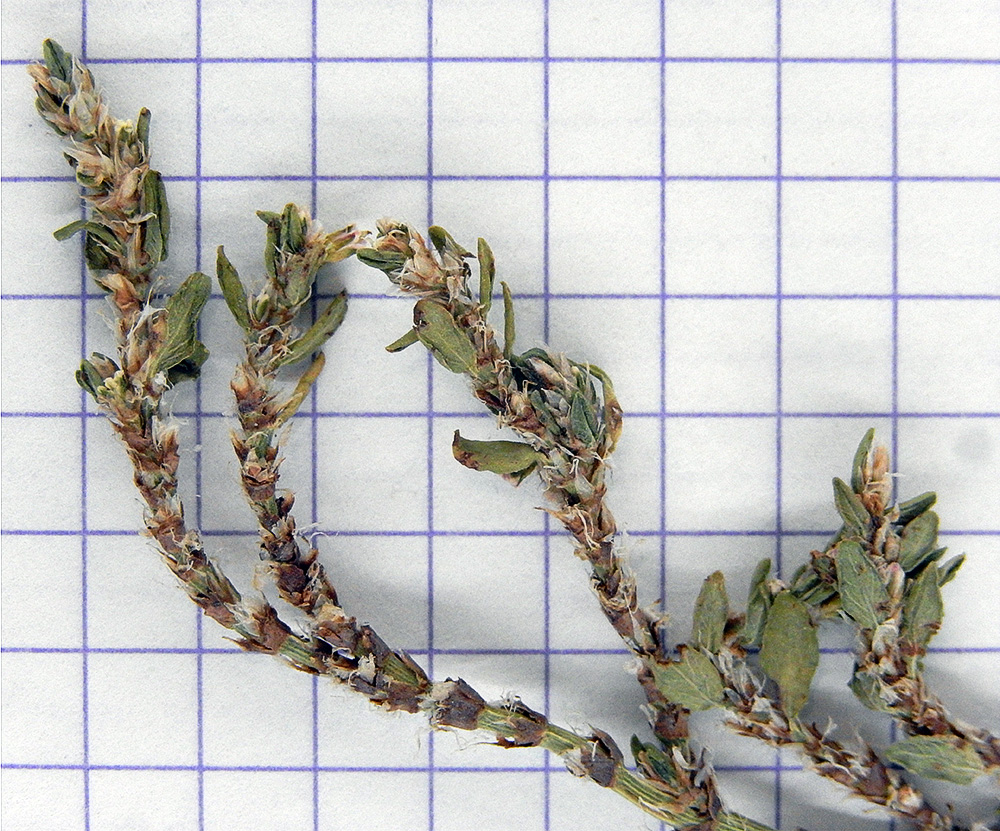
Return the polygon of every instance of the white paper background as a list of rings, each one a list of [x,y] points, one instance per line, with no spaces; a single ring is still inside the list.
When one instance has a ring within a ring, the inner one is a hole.
[[[247,277],[258,267],[262,234],[253,209],[314,203],[327,228],[391,214],[424,226],[431,217],[468,244],[486,235],[518,300],[520,346],[542,340],[610,371],[629,418],[615,465],[612,497],[646,601],[665,595],[682,641],[700,579],[720,567],[740,599],[755,563],[780,548],[786,575],[834,524],[829,490],[868,425],[897,446],[902,495],[937,489],[945,543],[970,557],[946,596],[949,613],[928,664],[928,678],[959,715],[998,728],[1000,489],[1000,2],[768,0],[629,2],[398,0],[394,2],[7,2],[3,13],[3,328],[4,825],[6,829],[544,829],[654,829],[658,824],[534,750],[500,751],[468,735],[432,735],[418,717],[384,715],[348,693],[234,649],[212,622],[203,622],[135,531],[142,519],[119,448],[70,379],[82,352],[111,348],[103,304],[81,273],[79,245],[55,243],[50,231],[80,215],[55,138],[33,115],[24,67],[46,35],[87,56],[117,115],[152,108],[154,159],[168,179],[174,225],[168,274],[176,281],[197,267],[210,272],[218,243]],[[448,448],[452,430],[487,439],[492,429],[458,381],[415,349],[392,357],[380,349],[408,326],[408,303],[388,298],[375,273],[349,262],[324,277],[324,293],[346,286],[354,298],[312,405],[286,449],[285,482],[297,492],[299,524],[317,523],[323,556],[347,608],[442,677],[461,674],[489,698],[514,693],[564,725],[609,730],[623,746],[644,729],[640,694],[559,528],[548,530],[533,483],[517,490],[454,465]],[[250,585],[253,542],[227,444],[228,379],[239,341],[219,297],[208,304],[202,331],[214,355],[199,386],[180,389],[173,407],[186,426],[188,511],[226,567]],[[732,807],[782,828],[865,830],[889,825],[782,755],[716,731],[711,718],[696,718]],[[889,728],[846,697],[850,639],[844,629],[827,632],[813,710],[884,746]],[[932,795],[985,809],[997,794],[981,783],[976,798],[934,785]]]

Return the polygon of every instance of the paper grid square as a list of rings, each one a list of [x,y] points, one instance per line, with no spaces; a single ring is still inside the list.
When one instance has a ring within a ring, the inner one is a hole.
[[[813,0],[733,0],[608,4],[531,0],[479,5],[451,0],[391,0],[374,19],[369,3],[319,0],[290,9],[262,3],[135,4],[136,31],[122,40],[117,2],[54,3],[4,3],[3,67],[4,320],[5,534],[5,681],[22,707],[4,751],[4,822],[15,828],[223,830],[243,816],[259,827],[434,829],[470,827],[470,792],[504,809],[472,817],[475,827],[608,830],[650,821],[607,792],[572,778],[541,751],[501,751],[433,735],[418,718],[380,718],[359,698],[239,651],[191,607],[136,531],[142,520],[117,443],[87,398],[59,380],[91,349],[108,350],[105,304],[81,272],[79,243],[55,244],[49,231],[81,216],[54,139],[25,104],[24,63],[47,35],[88,56],[117,114],[152,106],[154,162],[167,176],[174,216],[169,286],[196,268],[210,273],[221,242],[247,277],[259,274],[262,228],[251,212],[296,200],[313,206],[328,229],[393,213],[418,227],[440,220],[468,247],[486,235],[518,300],[518,348],[543,340],[610,371],[628,417],[611,493],[645,602],[667,601],[680,639],[704,572],[723,567],[738,597],[757,558],[776,555],[786,574],[834,527],[827,489],[868,425],[895,445],[902,495],[937,489],[946,544],[971,556],[952,597],[977,590],[931,655],[943,694],[973,716],[990,697],[1000,646],[994,629],[963,634],[962,615],[982,615],[995,592],[997,385],[996,324],[1000,10],[996,1],[850,0],[834,12]],[[418,350],[387,356],[379,349],[409,325],[409,303],[383,297],[385,286],[360,264],[346,263],[323,278],[320,303],[346,284],[354,296],[348,321],[329,347],[326,376],[296,419],[283,473],[296,492],[300,528],[312,524],[345,606],[439,677],[466,674],[490,698],[512,692],[574,727],[609,729],[618,739],[645,730],[623,647],[602,618],[564,533],[538,510],[543,495],[457,466],[448,447],[453,429],[488,439],[494,429],[461,382]],[[255,546],[227,447],[229,362],[239,342],[218,296],[209,302],[202,330],[216,360],[172,401],[188,452],[182,477],[190,518],[246,592],[253,593]],[[889,827],[797,771],[798,759],[712,733],[729,804],[782,829],[823,821],[846,831]],[[48,626],[16,599],[51,566],[47,591],[65,615]],[[505,627],[511,563],[520,577],[516,624]],[[824,666],[832,685],[843,677],[847,643]],[[292,721],[272,720],[276,698],[294,702]],[[288,796],[279,807],[264,796],[277,788]],[[116,617],[123,592],[137,598]],[[58,795],[38,806],[39,788]]]

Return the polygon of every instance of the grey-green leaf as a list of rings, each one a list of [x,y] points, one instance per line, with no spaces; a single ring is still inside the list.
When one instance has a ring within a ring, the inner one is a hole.
[[[482,307],[484,318],[490,309],[496,270],[494,255],[488,243],[484,239],[478,238],[478,255],[480,284],[479,289],[479,302]]]
[[[93,221],[80,219],[67,224],[53,232],[53,237],[59,241],[64,241],[81,231],[86,231],[88,235],[95,238],[105,245],[111,247],[117,247],[117,239],[108,227]]]
[[[189,276],[169,300],[166,307],[166,333],[157,354],[156,363],[156,371],[168,371],[188,361],[197,369],[207,356],[207,352],[196,336],[196,327],[201,312],[209,296],[211,288],[211,279],[206,275],[198,271]]]
[[[73,56],[64,50],[58,42],[47,38],[42,45],[44,61],[51,75],[59,80],[67,83],[71,81],[72,73]]]
[[[907,572],[913,571],[927,560],[927,555],[935,549],[939,525],[938,515],[932,511],[925,511],[910,522],[902,531],[898,559],[900,566]]]
[[[858,447],[853,461],[851,483],[852,490],[857,494],[861,494],[864,488],[864,482],[863,471],[872,447],[875,432],[874,428],[870,428],[865,434]]]
[[[849,540],[844,540],[835,549],[836,555],[838,586],[841,599],[841,609],[864,629],[873,630],[884,620],[884,612],[889,602],[888,592],[874,564],[859,543]]]
[[[692,644],[713,653],[718,652],[722,644],[724,631],[729,613],[728,597],[722,572],[716,571],[705,580],[695,605],[693,620]]]
[[[538,464],[544,461],[544,456],[525,443],[500,440],[492,441],[480,441],[463,438],[456,429],[453,437],[452,452],[457,461],[473,470],[486,471],[513,478],[519,482],[532,472]]]
[[[881,696],[882,686],[878,678],[866,673],[856,673],[849,682],[849,686],[853,693],[866,708],[879,712],[892,712],[892,706]]]
[[[900,765],[908,771],[917,775],[951,782],[961,785],[968,785],[985,772],[983,764],[973,748],[967,744],[959,748],[946,739],[916,734],[896,743],[885,749],[884,756],[888,761]]]
[[[593,446],[596,442],[595,432],[597,428],[596,419],[592,410],[588,405],[583,395],[579,392],[574,392],[570,404],[570,426],[573,434],[588,447]]]
[[[320,350],[326,342],[340,326],[345,316],[347,308],[347,293],[342,290],[320,314],[315,322],[305,333],[290,344],[288,350],[277,362],[276,366],[285,366],[307,358],[314,353]]]
[[[952,558],[943,565],[939,567],[939,586],[943,586],[953,580],[957,574],[965,559],[964,554]]]
[[[412,328],[403,335],[392,343],[385,347],[386,351],[393,353],[401,351],[418,342],[419,338],[415,329]]]
[[[402,268],[408,258],[402,252],[386,251],[381,251],[371,248],[357,250],[356,256],[362,263],[387,273],[394,272]]]
[[[103,385],[104,380],[90,361],[84,359],[81,364],[75,375],[77,383],[93,397],[96,402],[98,395],[98,389]]]
[[[833,481],[835,506],[837,510],[851,534],[861,536],[867,532],[869,515],[860,499],[843,480],[835,477]]]
[[[504,357],[510,360],[513,354],[513,348],[516,334],[514,309],[511,291],[506,283],[501,281],[502,292],[504,307],[504,342],[503,351]]]
[[[819,662],[819,649],[817,631],[810,617],[808,607],[789,592],[784,590],[774,598],[764,629],[759,657],[761,668],[778,683],[784,708],[789,717],[795,717],[808,700],[811,681]]]
[[[928,644],[940,627],[944,612],[943,602],[940,590],[940,580],[937,567],[929,564],[911,584],[907,590],[904,599],[901,634],[912,642],[922,647]]]
[[[166,194],[160,173],[150,168],[143,178],[140,208],[143,214],[151,215],[144,225],[144,250],[154,263],[162,262],[167,259],[170,228],[170,217]]]
[[[444,305],[430,298],[424,298],[417,302],[414,309],[414,328],[420,340],[443,366],[455,373],[474,373],[477,367],[476,351],[465,332],[458,326],[450,312]]]
[[[653,664],[652,669],[657,687],[669,701],[693,711],[708,710],[723,702],[724,688],[720,674],[708,656],[699,650],[681,646],[681,659],[665,665]]]
[[[898,523],[904,525],[909,523],[918,516],[931,508],[936,502],[936,494],[933,492],[926,492],[911,499],[904,501],[897,506],[899,513]]]
[[[222,245],[217,248],[217,276],[226,304],[237,322],[246,332],[250,333],[251,325],[246,292],[236,269],[231,263],[225,253]]]
[[[768,557],[759,561],[752,577],[748,598],[746,615],[741,635],[742,641],[749,646],[759,646],[771,601],[771,594],[766,582],[770,573],[771,561]]]

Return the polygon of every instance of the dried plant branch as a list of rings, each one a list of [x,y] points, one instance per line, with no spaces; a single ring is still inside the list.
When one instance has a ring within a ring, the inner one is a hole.
[[[326,360],[319,350],[339,326],[347,309],[346,294],[337,295],[305,332],[298,329],[297,320],[310,297],[319,267],[350,257],[364,235],[350,226],[328,235],[302,209],[290,204],[280,214],[259,212],[268,229],[265,253],[266,280],[259,292],[248,296],[241,279],[220,245],[217,256],[217,274],[225,299],[245,337],[245,358],[238,366],[232,383],[240,429],[231,436],[240,468],[242,489],[258,520],[262,559],[269,563],[279,591],[284,600],[311,615],[326,604],[337,605],[336,593],[312,547],[303,552],[296,535],[292,492],[278,492],[279,453],[283,430],[303,402]],[[279,392],[277,380],[280,369],[309,359],[313,354],[317,355],[301,373],[293,391],[286,397]]]
[[[479,299],[468,288],[470,254],[440,228],[430,228],[431,247],[407,226],[382,222],[374,246],[358,253],[406,292],[417,295],[413,329],[389,347],[393,352],[420,341],[445,368],[470,378],[475,396],[524,442],[477,442],[455,435],[452,452],[465,466],[498,473],[516,484],[536,471],[545,485],[551,513],[574,536],[576,554],[587,561],[602,611],[639,661],[638,677],[648,702],[657,745],[631,740],[637,771],[630,770],[613,739],[598,729],[583,737],[557,726],[518,701],[490,705],[462,679],[433,682],[405,652],[393,650],[371,629],[343,610],[313,547],[302,550],[292,512],[293,494],[278,490],[281,442],[324,365],[321,349],[343,318],[347,296],[337,296],[307,328],[296,325],[322,265],[352,256],[364,237],[351,226],[328,235],[298,206],[259,215],[267,225],[264,286],[250,296],[220,246],[217,271],[224,298],[245,335],[245,354],[232,383],[240,426],[233,436],[243,489],[259,523],[260,555],[274,576],[281,598],[304,613],[303,631],[294,630],[263,597],[247,600],[207,556],[199,532],[187,526],[177,484],[178,430],[163,413],[163,396],[175,383],[197,376],[208,355],[196,332],[211,287],[207,276],[195,272],[159,307],[152,293],[155,268],[168,256],[169,214],[162,179],[149,163],[149,112],[142,109],[135,125],[111,118],[88,70],[56,44],[46,40],[43,63],[31,67],[40,115],[69,143],[65,152],[90,208],[89,216],[55,232],[60,240],[82,231],[86,261],[109,298],[115,318],[116,358],[93,354],[76,375],[123,440],[143,502],[145,530],[193,600],[212,618],[238,635],[241,647],[280,656],[297,669],[334,678],[385,709],[425,714],[434,727],[486,731],[503,747],[542,747],[560,756],[571,771],[616,792],[651,815],[685,831],[771,831],[766,826],[724,810],[711,770],[689,745],[688,713],[722,705],[734,730],[777,747],[797,746],[813,770],[927,831],[960,831],[951,815],[937,811],[866,743],[853,751],[799,717],[818,661],[817,622],[840,614],[853,620],[860,636],[852,688],[865,705],[891,714],[910,735],[887,749],[883,758],[914,773],[965,783],[1000,770],[1000,739],[952,718],[923,681],[922,660],[944,612],[939,588],[955,575],[962,557],[941,566],[932,493],[890,507],[887,454],[867,434],[856,457],[851,486],[835,479],[835,501],[845,526],[788,584],[769,578],[770,560],[758,566],[745,614],[731,613],[722,573],[707,578],[696,606],[692,638],[673,653],[662,613],[640,607],[635,578],[616,547],[617,526],[605,502],[607,461],[620,435],[622,413],[610,380],[600,369],[540,348],[514,353],[515,321],[510,292],[504,283],[504,346],[488,324],[496,269],[488,244],[479,240]],[[289,394],[282,390],[280,371],[311,358]],[[761,673],[750,667],[747,656],[758,648]]]
[[[858,636],[852,690],[867,708],[890,714],[910,737],[888,748],[887,758],[914,773],[967,785],[984,773],[1000,777],[1000,738],[983,729],[951,718],[943,702],[928,689],[922,672],[927,646],[940,627],[944,611],[941,588],[953,578],[964,561],[964,554],[938,565],[946,550],[938,545],[938,516],[931,510],[937,497],[927,492],[894,506],[891,501],[890,459],[886,448],[873,445],[874,431],[867,432],[855,456],[850,485],[839,479],[834,479],[834,497],[843,525],[823,552],[815,551],[791,582],[792,591],[826,615],[842,615],[853,622]]]
[[[555,508],[549,510],[574,536],[577,554],[592,565],[591,582],[606,617],[641,662],[638,675],[652,712],[651,722],[660,746],[632,740],[636,762],[653,778],[669,779],[680,768],[697,767],[687,741],[687,713],[723,705],[735,730],[776,747],[797,745],[814,771],[849,788],[852,793],[926,829],[958,829],[951,817],[936,811],[866,744],[850,751],[815,725],[802,723],[796,716],[806,701],[820,651],[809,606],[780,583],[768,588],[760,568],[751,596],[752,616],[730,616],[722,573],[710,576],[699,600],[692,640],[675,660],[667,644],[665,618],[638,605],[635,577],[615,548],[616,524],[604,501],[606,464],[621,431],[621,411],[609,378],[599,369],[535,347],[520,355],[513,352],[514,314],[509,290],[504,283],[504,344],[502,349],[488,321],[496,268],[488,244],[478,241],[479,299],[474,299],[469,288],[471,254],[439,227],[429,229],[431,246],[405,224],[384,221],[373,248],[359,252],[359,259],[382,271],[404,292],[418,296],[412,330],[387,348],[393,352],[420,341],[445,368],[468,377],[474,393],[505,427],[511,427],[527,443],[472,441],[455,434],[452,449],[457,460],[470,468],[495,472],[515,484],[537,471]],[[762,666],[777,684],[769,684],[746,664],[746,646],[762,646]],[[599,380],[603,393],[598,397],[592,379]]]
[[[70,157],[93,209],[89,219],[56,233],[63,240],[80,229],[86,234],[85,251],[98,283],[107,290],[116,319],[117,361],[98,354],[83,363],[76,379],[92,396],[124,442],[145,506],[145,526],[171,570],[205,613],[240,636],[240,647],[281,656],[298,670],[332,676],[386,709],[425,713],[434,727],[487,731],[504,747],[543,747],[564,759],[570,770],[616,792],[651,815],[684,829],[703,828],[706,815],[718,831],[771,831],[765,826],[721,809],[717,799],[700,804],[687,778],[671,788],[628,770],[614,742],[600,730],[583,737],[559,727],[521,703],[489,704],[462,679],[433,683],[406,653],[391,650],[370,627],[345,614],[313,551],[302,554],[295,536],[291,495],[277,495],[279,430],[301,403],[322,366],[321,356],[304,372],[293,394],[280,404],[272,387],[278,368],[313,354],[338,325],[345,301],[338,297],[307,332],[295,338],[290,325],[308,297],[319,266],[350,254],[358,239],[353,229],[324,236],[295,205],[263,217],[269,228],[268,283],[251,301],[220,248],[219,275],[227,303],[247,333],[247,355],[233,382],[240,418],[240,431],[234,438],[244,489],[259,519],[263,552],[276,568],[282,597],[307,612],[313,622],[308,636],[296,635],[263,597],[249,604],[205,553],[199,532],[186,526],[177,481],[179,458],[177,430],[162,413],[162,395],[178,381],[196,376],[208,353],[197,337],[197,323],[211,286],[206,275],[192,274],[162,308],[151,305],[151,272],[166,256],[169,227],[165,193],[158,174],[148,168],[148,110],[141,115],[140,128],[111,118],[96,92],[90,72],[54,42],[45,41],[45,64],[31,66],[43,116],[73,141]],[[142,187],[155,188],[155,201],[138,196]],[[117,163],[107,167],[104,160],[112,150]],[[110,208],[107,194],[119,194]]]

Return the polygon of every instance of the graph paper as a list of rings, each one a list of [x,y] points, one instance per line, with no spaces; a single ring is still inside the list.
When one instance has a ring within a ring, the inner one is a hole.
[[[928,659],[928,679],[960,716],[996,729],[1000,646],[1000,349],[1000,4],[994,0],[619,0],[360,0],[3,2],[3,140],[3,825],[9,831],[60,829],[524,831],[655,829],[663,826],[534,749],[502,750],[470,735],[433,734],[417,716],[387,716],[344,690],[236,649],[211,622],[202,620],[137,530],[142,514],[111,432],[70,376],[82,355],[111,348],[105,304],[84,272],[79,245],[52,241],[50,231],[81,215],[56,139],[34,116],[25,68],[47,36],[87,59],[119,118],[150,106],[155,165],[165,175],[175,223],[167,272],[174,283],[196,268],[210,272],[219,243],[246,276],[259,269],[263,230],[252,211],[306,203],[329,229],[390,214],[419,226],[440,222],[467,246],[485,235],[518,302],[520,345],[542,342],[610,372],[627,413],[610,497],[646,603],[664,602],[682,642],[700,580],[720,567],[740,597],[758,560],[769,555],[786,576],[835,529],[829,479],[845,474],[858,439],[872,425],[895,454],[901,496],[937,490],[945,545],[969,558],[946,594],[947,617]],[[358,263],[344,263],[322,278],[321,296],[349,288],[349,317],[327,349],[328,366],[288,445],[283,472],[346,607],[439,678],[461,675],[491,699],[511,694],[577,730],[648,735],[628,657],[602,617],[564,532],[546,519],[535,484],[513,489],[450,459],[451,432],[487,439],[494,429],[461,382],[416,349],[390,356],[381,349],[408,328],[409,306]],[[222,564],[251,586],[254,539],[226,439],[232,423],[227,383],[240,341],[219,295],[207,304],[201,332],[213,355],[201,382],[179,389],[170,406],[183,426],[188,514]],[[800,757],[732,737],[711,716],[695,719],[731,807],[777,827],[863,831],[895,827],[801,767]],[[845,699],[852,644],[844,626],[825,633],[812,707],[882,747],[893,739],[887,723]],[[988,787],[964,795],[930,786],[932,796],[969,811],[990,809]]]

